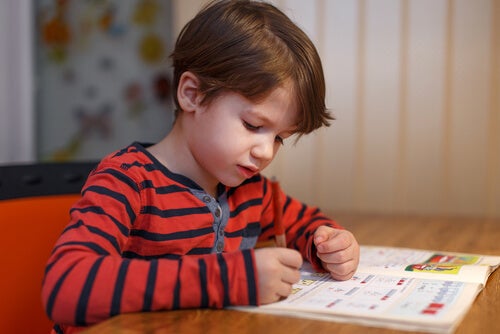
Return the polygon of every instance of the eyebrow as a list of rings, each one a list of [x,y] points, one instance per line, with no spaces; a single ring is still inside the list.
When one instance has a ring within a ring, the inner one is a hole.
[[[265,123],[269,123],[268,124],[272,123],[270,119],[265,114],[261,112],[257,109],[252,108],[248,108],[247,110],[246,108],[246,112],[257,118]],[[298,126],[299,126],[298,123],[291,125],[290,128],[294,127],[291,130],[287,129],[288,130],[287,132],[293,133],[297,132]]]
[[[247,112],[265,123],[270,124],[272,123],[270,119],[264,114],[252,108],[248,109],[247,108]],[[298,132],[297,131],[298,127],[298,122],[297,124],[293,124],[290,128],[284,130],[283,132],[290,135],[290,136],[293,135]]]

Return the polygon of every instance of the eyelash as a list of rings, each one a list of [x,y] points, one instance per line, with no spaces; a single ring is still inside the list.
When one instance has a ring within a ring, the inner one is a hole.
[[[257,131],[262,127],[260,126],[255,126],[245,121],[243,121],[244,127],[251,131]],[[276,136],[275,139],[275,141],[282,145],[284,144],[284,139],[279,136]]]
[[[255,126],[245,121],[243,121],[244,126],[249,130],[254,131],[260,130],[261,126]]]

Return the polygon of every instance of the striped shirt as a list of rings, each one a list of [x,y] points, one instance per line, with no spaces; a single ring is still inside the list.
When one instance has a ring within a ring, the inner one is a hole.
[[[49,259],[46,268],[42,291],[43,302],[48,316],[56,322],[55,332],[65,333],[72,332],[78,326],[87,326],[121,313],[189,308],[221,308],[232,305],[259,305],[253,248],[257,242],[273,238],[273,214],[270,181],[262,175],[257,175],[232,188],[219,185],[217,198],[213,198],[194,182],[186,177],[170,171],[150,154],[142,144],[133,144],[104,158],[88,178],[82,190],[82,198],[71,208],[71,220],[59,238]],[[299,250],[304,257],[319,268],[319,260],[315,257],[312,242],[312,234],[319,225],[339,226],[323,215],[320,211],[286,195],[280,191],[283,201],[283,221],[285,225],[288,247]]]

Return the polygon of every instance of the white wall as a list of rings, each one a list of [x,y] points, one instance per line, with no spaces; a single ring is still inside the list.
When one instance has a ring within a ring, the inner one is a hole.
[[[327,83],[327,104],[337,118],[332,126],[304,138],[294,147],[286,146],[267,171],[267,175],[276,175],[289,193],[306,202],[316,204],[328,212],[351,211],[362,212],[500,217],[500,1],[492,0],[276,0],[272,1],[293,18],[314,40],[322,57]],[[0,2],[0,141],[0,162],[27,161],[34,159],[34,124],[31,67],[31,9],[29,0],[5,0]],[[206,0],[173,0],[176,33],[193,16]]]
[[[35,122],[33,112],[32,41],[31,0],[2,0],[0,4],[0,163],[23,162],[33,161],[35,157],[34,148],[34,126]]]
[[[407,214],[466,215],[500,217],[500,0],[316,0],[312,1],[276,0],[275,4],[292,17],[310,36],[317,46],[323,61],[327,83],[327,104],[337,118],[332,126],[302,139],[295,147],[285,147],[267,171],[267,175],[276,175],[289,193],[307,202],[316,204],[328,212],[346,211]],[[176,0],[180,12],[177,32],[187,19],[194,15],[203,1],[189,0],[189,7],[182,1]]]

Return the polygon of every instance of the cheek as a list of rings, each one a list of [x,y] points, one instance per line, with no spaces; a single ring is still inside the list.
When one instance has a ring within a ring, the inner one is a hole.
[[[196,137],[197,146],[214,154],[222,159],[222,155],[237,154],[247,149],[250,142],[248,135],[239,118],[227,113],[221,112],[215,114],[211,114],[198,120],[198,126],[192,135]],[[210,111],[214,112],[215,110]]]
[[[234,122],[223,126],[218,126],[214,129],[213,134],[214,136],[213,141],[223,148],[229,151],[236,151],[243,148],[248,141],[247,134],[244,130],[243,132],[240,124]]]
[[[209,149],[219,142],[223,140],[226,136],[224,126],[219,123],[213,116],[209,114],[205,114],[199,117],[195,122],[196,126],[191,129],[190,137],[193,141],[199,147],[203,147]]]
[[[220,133],[218,134],[216,139],[212,142],[217,146],[217,150],[219,154],[230,155],[236,155],[240,153],[246,149],[245,144],[243,139],[235,133],[231,131],[226,131],[224,134]]]
[[[223,159],[229,155],[233,155],[238,153],[242,149],[241,136],[238,136],[236,132],[232,129],[228,127],[227,128],[221,127],[214,127],[209,133],[205,133],[203,136],[198,138],[201,146],[207,153],[212,154],[218,158],[216,159]]]

